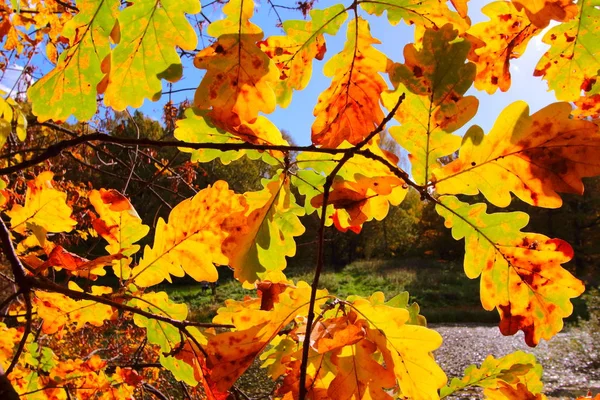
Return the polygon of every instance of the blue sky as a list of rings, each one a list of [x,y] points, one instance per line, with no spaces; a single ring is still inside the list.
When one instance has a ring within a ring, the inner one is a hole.
[[[548,92],[546,83],[539,78],[531,76],[535,66],[547,47],[541,41],[542,35],[538,35],[530,43],[524,56],[511,62],[512,84],[511,88],[506,94],[499,91],[491,96],[472,88],[468,94],[478,96],[480,103],[478,115],[460,131],[474,124],[480,125],[487,132],[491,128],[502,109],[516,100],[526,100],[534,112],[555,100],[553,94]],[[299,145],[310,145],[311,125],[314,120],[313,109],[319,94],[329,86],[331,78],[323,77],[322,70],[325,62],[334,54],[342,49],[346,36],[346,24],[344,24],[336,37],[326,36],[327,44],[327,53],[323,61],[314,60],[312,81],[304,91],[294,92],[292,103],[287,109],[278,108],[274,113],[267,116],[281,129],[288,131]],[[372,35],[383,43],[377,47],[393,61],[402,63],[404,46],[413,40],[413,29],[402,22],[394,27],[389,24],[386,17],[372,17],[363,12],[362,16],[370,21]],[[252,20],[265,31],[265,37],[282,34],[282,30],[276,26],[276,15],[270,8],[266,0],[261,0],[257,6],[255,15]],[[197,70],[188,58],[184,63],[184,79],[172,85],[174,89],[197,87],[203,75],[203,71]],[[160,119],[167,96],[156,102],[146,100],[141,110],[154,118]],[[473,24],[488,19],[478,10],[490,1],[478,0],[471,0],[468,5]],[[208,6],[202,11],[212,20],[223,17],[220,7]],[[192,99],[194,91],[186,91],[173,95],[173,101],[177,103],[187,98]],[[34,62],[43,70],[48,70],[51,66],[41,54]],[[19,72],[9,71],[0,85],[11,87],[11,81]],[[279,11],[283,19],[297,19],[302,17],[298,12],[291,13],[281,9]],[[325,8],[338,2],[332,0],[320,0],[315,3],[315,8]],[[296,4],[289,0],[279,0],[279,4]],[[167,91],[167,82],[163,86]]]

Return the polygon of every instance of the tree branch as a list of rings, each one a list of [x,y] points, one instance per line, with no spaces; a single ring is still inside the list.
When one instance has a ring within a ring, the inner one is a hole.
[[[57,156],[63,151],[81,144],[86,144],[90,142],[98,142],[111,143],[132,146],[139,146],[163,148],[168,147],[178,147],[198,150],[201,149],[213,149],[223,151],[255,150],[264,151],[272,150],[285,152],[294,151],[301,151],[331,154],[343,154],[351,152],[355,148],[345,149],[319,148],[312,146],[295,146],[281,145],[242,143],[194,143],[178,141],[161,141],[143,138],[139,139],[116,137],[101,133],[94,133],[75,137],[71,139],[66,139],[49,146],[45,151],[27,160],[9,167],[0,168],[0,175],[13,173],[41,163],[44,161]],[[48,123],[41,124],[47,126],[64,131],[69,131],[59,126]]]

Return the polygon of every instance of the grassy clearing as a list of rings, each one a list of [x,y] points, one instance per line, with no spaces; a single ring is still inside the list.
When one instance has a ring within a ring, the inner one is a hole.
[[[458,263],[416,258],[401,260],[379,260],[359,261],[350,264],[340,271],[326,268],[320,278],[319,286],[342,298],[352,295],[367,297],[377,291],[383,291],[388,299],[407,290],[411,295],[411,301],[415,301],[420,305],[422,314],[431,322],[496,322],[497,313],[484,311],[480,305],[478,281],[467,279]],[[255,296],[254,290],[245,290],[234,280],[225,280],[216,288],[216,295],[212,296],[210,289],[203,292],[199,284],[170,286],[165,288],[173,300],[187,303],[190,308],[190,318],[199,321],[208,321],[215,315],[217,310],[228,298],[240,300],[246,295]],[[307,269],[292,269],[287,271],[289,277],[295,281],[302,280],[312,282],[312,272]]]

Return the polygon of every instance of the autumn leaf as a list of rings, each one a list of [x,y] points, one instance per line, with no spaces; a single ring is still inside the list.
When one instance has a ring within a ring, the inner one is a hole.
[[[468,23],[461,18],[457,13],[451,11],[444,0],[385,0],[387,1],[360,2],[360,7],[370,14],[380,16],[387,11],[387,17],[391,25],[396,25],[403,19],[407,25],[415,25],[418,27],[437,29],[449,23],[453,25],[462,32],[468,27]],[[452,4],[456,7],[459,12],[463,14],[466,12],[466,2],[463,0],[452,0]]]
[[[459,148],[461,140],[459,136],[452,134],[475,116],[478,108],[478,100],[472,96],[463,96],[472,84],[475,74],[475,66],[471,63],[465,63],[470,47],[467,41],[456,41],[458,33],[448,24],[437,31],[426,30],[420,51],[412,44],[407,45],[404,50],[405,64],[396,63],[387,70],[396,89],[382,94],[383,103],[388,109],[392,109],[401,93],[405,93],[406,98],[394,117],[402,124],[389,128],[389,132],[396,141],[409,152],[409,159],[412,165],[412,175],[416,183],[423,185],[430,179],[433,168],[439,165],[437,160],[452,153]]]
[[[200,109],[211,109],[210,116],[215,124],[225,129],[229,128],[234,129],[244,122],[252,123],[260,112],[267,113],[274,111],[276,104],[275,94],[272,88],[278,82],[279,72],[274,63],[255,43],[263,38],[263,31],[256,25],[250,22],[254,8],[254,2],[250,0],[231,0],[221,9],[227,17],[209,24],[208,32],[211,36],[216,37],[217,41],[197,54],[193,64],[198,68],[207,70],[205,75],[195,94],[194,105]]]
[[[80,120],[87,120],[93,116],[97,108],[96,100],[97,92],[97,87],[104,75],[100,65],[111,50],[109,38],[117,17],[120,0],[84,0],[77,3],[79,11],[77,15],[65,25],[61,35],[69,40],[69,47],[61,53],[55,68],[36,82],[28,91],[28,96],[32,102],[33,112],[41,122],[50,119],[58,121],[66,121],[71,115]]]
[[[340,179],[334,180],[328,200],[328,205],[332,205],[336,210],[344,210],[347,214],[343,216],[337,215],[339,225],[341,229],[360,226],[365,222],[373,219],[382,220],[388,213],[390,204],[395,206],[400,204],[406,195],[406,189],[402,180],[394,176],[369,178],[356,173],[354,181],[347,181]],[[311,199],[311,206],[316,207],[321,207],[323,202],[323,193]]]
[[[468,15],[468,7],[467,2],[470,0],[450,0],[451,3],[462,18],[466,18]]]
[[[360,399],[367,398],[392,399],[394,398],[387,393],[385,389],[395,387],[396,381],[391,365],[384,366],[377,362],[375,353],[378,349],[377,344],[369,340],[361,340],[353,345],[344,347],[338,352],[334,352],[331,357],[331,363],[337,367],[335,377],[327,390],[330,399]]]
[[[581,97],[573,102],[576,108],[572,111],[572,115],[578,118],[585,118],[590,117],[594,120],[600,119],[600,94],[589,94],[589,95]]]
[[[520,351],[516,351],[505,356],[497,359],[491,355],[487,356],[479,368],[475,365],[471,365],[466,369],[462,378],[453,378],[449,385],[441,389],[440,397],[443,398],[470,387],[475,386],[484,388],[484,395],[491,399],[496,398],[503,398],[501,390],[507,385],[516,389],[520,384],[524,392],[534,395],[540,393],[543,387],[541,380],[542,372],[542,366],[536,362],[535,356]]]
[[[529,0],[525,1],[521,0],[512,0],[513,3],[518,10],[524,9],[529,20],[540,28],[545,28],[550,22],[552,20],[563,22],[571,20],[579,14],[577,5],[571,0]]]
[[[223,227],[229,234],[223,245],[223,253],[229,258],[229,265],[234,271],[234,277],[243,283],[251,284],[258,280],[266,280],[274,282],[285,281],[285,277],[282,272],[286,265],[286,257],[293,257],[296,253],[296,246],[294,238],[304,233],[305,229],[299,219],[304,213],[304,209],[297,205],[294,196],[290,190],[289,179],[284,175],[276,174],[274,178],[263,182],[264,188],[261,192],[245,192],[244,197],[248,206],[246,210],[232,215],[224,221]]]
[[[425,327],[409,324],[409,311],[395,299],[385,302],[383,293],[379,292],[366,299],[353,295],[341,304],[330,306],[320,313],[310,336],[310,347],[307,372],[307,390],[312,398],[341,400],[346,399],[392,399],[400,397],[415,399],[426,399],[437,398],[437,389],[446,383],[445,375],[429,353],[441,345],[441,336]],[[292,352],[291,344],[285,344],[286,355],[279,360],[287,366],[287,372],[277,393],[285,398],[296,398],[299,390],[300,361],[302,349]],[[303,340],[303,327],[299,327],[288,336],[276,342],[276,347],[293,337]],[[265,357],[271,361],[274,356],[272,352]],[[281,378],[277,374],[273,379]]]
[[[183,201],[172,209],[167,224],[161,217],[156,225],[154,247],[145,246],[143,260],[131,271],[132,279],[137,285],[145,287],[159,283],[166,279],[170,281],[170,275],[181,277],[186,273],[196,280],[213,282],[217,280],[218,275],[214,264],[221,265],[228,265],[228,258],[223,253],[221,249],[223,242],[228,235],[223,229],[222,225],[226,218],[231,214],[244,211],[246,206],[240,196],[229,190],[227,183],[223,181],[218,181],[212,186],[202,190],[193,197]]]
[[[183,69],[176,47],[186,50],[196,49],[197,39],[195,31],[186,18],[185,13],[194,14],[200,12],[200,2],[196,0],[142,0],[135,2],[120,13],[118,19],[120,38],[110,57],[110,63],[104,95],[104,103],[116,110],[124,110],[127,106],[140,107],[145,98],[155,101],[160,98],[162,89],[161,78],[171,82],[176,82],[181,78]]]
[[[482,11],[490,20],[476,24],[467,31],[467,38],[474,44],[468,59],[477,65],[477,71],[475,79],[475,89],[484,90],[489,94],[495,93],[498,88],[505,93],[511,86],[510,60],[518,58],[523,54],[531,38],[539,33],[540,29],[528,19],[525,10],[519,11],[512,2],[498,1],[483,6]]]
[[[131,256],[139,250],[140,246],[134,243],[145,237],[149,231],[149,227],[143,224],[141,219],[127,198],[117,191],[113,189],[108,190],[102,189],[100,191],[94,190],[90,192],[88,196],[90,203],[94,208],[98,214],[99,218],[93,218],[92,225],[98,234],[109,243],[105,248],[109,254],[114,255],[119,254],[123,256],[113,262],[113,270],[116,276],[122,279],[128,279],[130,275]]]
[[[18,103],[12,97],[3,98],[3,96],[7,94],[0,90],[0,148],[4,146],[8,137],[14,132],[20,141],[25,141],[27,136],[27,120]]]
[[[312,59],[322,60],[326,51],[326,44],[323,34],[336,35],[347,16],[343,5],[338,4],[323,10],[310,10],[311,21],[296,20],[284,21],[283,28],[286,34],[285,36],[272,36],[263,41],[258,43],[260,48],[274,61],[280,72],[280,78],[275,87],[275,92],[278,104],[284,108],[290,105],[293,90],[302,90],[308,85],[312,72]]]
[[[55,189],[52,184],[53,173],[49,171],[41,172],[34,180],[27,181],[27,188],[24,205],[16,204],[6,214],[10,217],[12,230],[24,234],[29,224],[37,225],[47,232],[59,233],[60,232],[70,232],[77,222],[71,218],[72,209],[66,204],[67,194]]]
[[[309,285],[304,282],[299,282],[296,287],[290,286],[280,295],[272,310],[268,311],[260,309],[261,300],[248,298],[243,301],[226,300],[226,307],[219,309],[217,316],[213,319],[214,323],[235,325],[235,331],[218,334],[209,338],[206,350],[209,356],[207,364],[211,370],[210,378],[220,391],[226,391],[234,384],[237,379],[252,363],[254,359],[267,345],[281,329],[297,317],[303,316],[307,313],[311,290]],[[319,310],[326,300],[327,291],[318,290],[315,310]]]
[[[551,46],[549,50],[543,55],[536,67],[534,75],[543,77],[548,83],[549,89],[555,91],[556,99],[564,101],[573,101],[578,99],[582,90],[586,90],[587,80],[596,79],[600,65],[600,9],[600,0],[582,0],[577,2],[577,13],[578,17],[554,27],[545,34],[543,42]]]
[[[465,239],[465,257],[464,266],[466,274],[471,280],[481,276],[481,299],[483,307],[487,310],[497,309],[500,315],[500,331],[505,335],[513,335],[519,330],[524,331],[526,343],[530,346],[536,346],[541,339],[549,340],[563,328],[563,319],[571,314],[574,309],[569,299],[582,295],[585,286],[560,265],[572,260],[573,250],[569,244],[559,239],[552,239],[540,234],[520,232],[529,222],[528,214],[521,212],[486,214],[486,204],[480,203],[473,205],[461,202],[455,196],[442,196],[435,210],[444,218],[446,227],[451,228],[453,237],[457,240]]]
[[[446,383],[446,376],[430,354],[442,344],[442,338],[438,333],[422,326],[407,324],[411,314],[405,308],[395,307],[393,303],[386,303],[382,292],[377,292],[367,299],[356,296],[350,297],[348,300],[361,317],[367,321],[370,328],[367,332],[367,337],[379,348],[386,366],[393,369],[399,384],[400,391],[403,396],[416,399],[438,398],[437,390]]]
[[[333,77],[332,83],[320,96],[313,112],[316,118],[312,126],[312,142],[316,145],[335,148],[346,140],[352,144],[356,144],[363,140],[383,120],[384,115],[379,104],[380,95],[388,87],[380,73],[386,71],[388,60],[385,55],[372,46],[381,42],[371,36],[368,22],[360,17],[348,23],[347,40],[342,51],[331,58],[324,67],[324,75]]]
[[[192,107],[185,110],[185,118],[178,120],[174,135],[177,139],[185,142],[198,143],[243,143],[243,139],[214,125],[210,117],[208,110],[202,110]],[[218,158],[225,165],[242,157],[246,154],[246,150],[230,151],[225,152],[214,149],[198,149],[180,148],[181,152],[191,153],[191,161],[205,163]]]
[[[541,207],[556,208],[561,206],[562,200],[558,192],[583,194],[583,184],[581,178],[600,174],[600,137],[597,126],[589,121],[570,119],[571,106],[566,103],[554,103],[530,116],[527,104],[523,102],[515,102],[503,111],[489,134],[484,136],[479,127],[473,126],[465,136],[458,159],[435,171],[433,181],[438,194],[463,194],[474,195],[480,192],[492,203],[500,207],[509,206],[511,199],[511,192],[527,203]]]
[[[60,268],[70,271],[74,275],[87,277],[99,275],[101,276],[105,275],[104,267],[111,264],[115,261],[124,258],[125,256],[119,253],[98,257],[92,260],[89,260],[66,250],[61,245],[56,245],[48,256],[48,259],[39,267],[42,269],[46,269],[51,267]]]
[[[169,323],[153,319],[137,314],[135,314],[133,318],[135,325],[146,329],[147,338],[150,343],[158,345],[163,353],[169,353],[176,349],[182,338],[178,328]],[[149,292],[131,300],[130,304],[135,307],[143,311],[181,321],[186,320],[188,313],[187,305],[176,303],[170,300],[166,292]]]
[[[33,302],[37,310],[38,316],[43,319],[42,332],[48,334],[52,334],[63,328],[67,324],[75,324],[75,329],[80,330],[88,323],[94,326],[102,326],[104,321],[113,319],[114,315],[113,307],[90,300],[74,300],[62,294],[40,291],[35,291]],[[108,287],[98,286],[91,286],[91,294],[97,296],[112,293],[112,289]],[[83,291],[80,287],[73,282],[69,282],[69,288],[78,291]]]
[[[371,159],[357,154],[350,159],[339,169],[334,181],[333,190],[328,204],[326,225],[330,226],[333,222],[342,231],[349,229],[359,231],[363,222],[375,219],[380,220],[384,218],[389,210],[389,205],[399,205],[406,196],[407,188],[402,180],[393,174],[386,165],[379,163],[373,163]],[[298,171],[293,182],[301,194],[305,196],[305,208],[308,214],[321,209],[323,198],[322,187],[325,182],[326,176],[331,173],[342,156],[310,153],[303,153],[297,156],[297,162],[304,168]],[[379,157],[392,165],[398,165],[398,157],[387,151],[381,149],[379,136],[363,148],[375,156]],[[346,148],[351,145],[345,141],[340,147]]]

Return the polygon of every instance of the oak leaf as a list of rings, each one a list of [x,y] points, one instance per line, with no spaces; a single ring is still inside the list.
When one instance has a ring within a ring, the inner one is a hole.
[[[88,196],[90,203],[94,208],[98,214],[98,218],[92,217],[92,225],[97,233],[109,243],[105,248],[109,254],[114,255],[119,254],[123,256],[113,262],[113,270],[116,276],[122,279],[128,279],[130,275],[131,256],[139,250],[140,246],[134,243],[145,237],[149,231],[149,227],[143,224],[141,219],[127,198],[117,191],[113,189],[108,190],[102,189],[100,191],[94,190],[90,192]]]
[[[227,18],[210,23],[207,31],[212,37],[217,37],[217,41],[197,54],[193,62],[196,67],[207,71],[195,94],[194,105],[200,109],[211,109],[210,115],[215,124],[228,130],[234,129],[244,122],[253,122],[260,112],[267,113],[274,111],[276,104],[275,94],[272,88],[278,80],[279,72],[275,64],[255,43],[263,38],[263,31],[256,25],[250,22],[254,8],[254,2],[250,0],[231,0],[221,9]]]
[[[600,0],[583,0],[577,2],[577,13],[578,17],[554,27],[545,34],[543,42],[551,46],[549,50],[542,56],[534,72],[534,76],[542,76],[548,83],[549,89],[554,91],[557,99],[563,101],[574,101],[578,99],[582,90],[586,90],[587,82],[591,79],[596,79],[600,68],[600,17]]]
[[[163,353],[170,353],[176,349],[182,338],[179,329],[171,324],[158,320],[135,314],[133,318],[135,324],[140,327],[146,328],[147,342],[158,345]],[[188,309],[186,304],[179,304],[170,300],[166,292],[150,292],[133,299],[131,305],[141,310],[154,314],[170,318],[174,320],[182,321],[186,319],[188,314]]]
[[[10,217],[11,223],[11,229],[19,233],[24,234],[28,224],[35,225],[43,229],[47,232],[59,233],[60,232],[70,232],[76,224],[75,220],[71,218],[72,209],[66,204],[67,194],[53,188],[52,181],[53,173],[49,171],[41,172],[34,180],[27,181],[27,188],[24,205],[16,204],[6,214]]]
[[[316,118],[312,126],[312,144],[328,147],[335,148],[345,141],[354,144],[361,142],[383,120],[384,115],[379,104],[379,99],[382,92],[387,89],[387,85],[380,73],[385,71],[389,61],[387,57],[373,46],[381,42],[371,36],[368,22],[360,17],[348,23],[347,40],[342,51],[331,58],[324,67],[324,75],[334,77],[328,89],[321,93],[313,112]]]
[[[48,255],[47,260],[38,268],[43,270],[51,267],[60,268],[70,271],[73,275],[95,279],[94,278],[99,275],[101,276],[105,275],[104,267],[111,264],[116,261],[126,257],[119,253],[98,257],[92,260],[89,260],[74,253],[68,251],[59,245],[56,245]]]
[[[260,48],[274,61],[280,72],[280,79],[274,87],[278,105],[285,108],[290,104],[293,90],[302,90],[308,85],[312,72],[312,59],[322,60],[326,51],[326,44],[323,34],[336,35],[347,16],[344,5],[338,4],[323,10],[310,10],[311,21],[293,20],[283,22],[283,28],[286,34],[285,36],[272,36],[263,41],[258,43]]]
[[[145,246],[142,261],[131,271],[132,279],[137,285],[145,287],[159,283],[166,279],[170,281],[170,275],[181,277],[186,273],[196,280],[214,282],[219,278],[214,264],[221,265],[228,265],[228,258],[222,251],[223,242],[229,234],[221,226],[228,216],[235,213],[244,211],[246,207],[242,197],[229,190],[227,182],[217,181],[212,187],[208,187],[197,193],[194,197],[187,199],[180,203],[171,210],[167,224],[161,217],[158,221],[155,231],[155,238],[153,247]]]
[[[392,173],[386,165],[380,162],[375,163],[365,155],[357,154],[351,158],[339,169],[334,181],[334,190],[338,189],[333,198],[336,203],[328,202],[331,206],[326,209],[327,214],[326,225],[330,226],[333,222],[340,231],[349,230],[360,231],[361,224],[374,218],[380,220],[385,217],[389,209],[389,205],[397,205],[402,202],[408,191],[402,180]],[[292,181],[301,194],[305,196],[305,208],[308,215],[321,208],[323,199],[322,188],[326,178],[335,168],[342,155],[330,155],[305,152],[297,155],[297,161],[304,169],[299,170]],[[379,137],[375,137],[364,149],[369,154],[380,158],[391,165],[397,165],[399,160],[397,156],[381,148]],[[351,146],[348,142],[343,142],[339,148],[347,148]]]
[[[467,37],[473,44],[473,48],[469,55],[469,60],[475,63],[477,67],[475,82],[475,88],[486,91],[489,95],[495,93],[498,88],[505,93],[511,86],[510,60],[518,58],[523,54],[531,38],[539,33],[540,29],[531,22],[527,17],[525,10],[519,11],[512,2],[498,1],[485,5],[481,11],[490,18],[490,20],[476,24],[467,31]]]
[[[28,96],[32,102],[33,112],[41,122],[50,119],[60,121],[65,121],[72,115],[79,120],[86,120],[92,117],[96,111],[97,86],[103,78],[104,74],[101,68],[101,64],[111,51],[109,37],[116,21],[120,4],[120,0],[85,0],[77,3],[79,11],[76,16],[66,24],[61,34],[69,41],[69,47],[61,53],[55,68],[36,82],[28,91]],[[52,103],[52,107],[47,106]]]
[[[225,391],[231,387],[237,379],[252,363],[254,359],[271,341],[280,330],[289,323],[297,318],[303,318],[307,313],[311,289],[309,285],[304,282],[298,282],[297,287],[290,286],[279,296],[271,311],[261,310],[261,300],[248,298],[243,301],[226,300],[226,307],[219,309],[217,316],[213,319],[213,323],[230,324],[235,326],[235,331],[218,334],[208,339],[208,344],[206,348],[208,355],[207,365],[211,370],[210,378],[220,391]],[[315,310],[319,310],[327,299],[327,291],[318,290]]]
[[[390,78],[396,89],[382,94],[383,105],[392,110],[402,92],[406,97],[403,104],[395,114],[395,118],[402,125],[389,128],[390,134],[401,146],[408,150],[415,182],[422,185],[429,181],[433,168],[438,165],[438,159],[453,153],[460,145],[460,137],[452,134],[475,116],[478,108],[478,100],[472,96],[463,96],[472,84],[475,76],[475,64],[465,62],[471,45],[465,41],[456,41],[458,33],[448,24],[437,31],[431,30],[425,31],[421,49],[417,49],[413,44],[407,45],[404,50],[405,64],[392,64],[388,71]]]
[[[4,146],[8,137],[14,132],[20,141],[25,141],[27,136],[27,121],[26,117],[18,103],[12,97],[2,98],[6,93],[0,90],[0,148]]]
[[[145,98],[155,101],[160,98],[162,89],[161,78],[171,82],[176,82],[181,78],[183,69],[176,47],[186,50],[194,50],[197,42],[196,33],[186,18],[185,13],[194,14],[200,12],[200,2],[196,0],[142,0],[136,1],[121,12],[118,18],[120,37],[118,43],[110,55],[110,64],[106,79],[106,88],[104,92],[104,101],[106,105],[120,111],[129,106],[140,107]]]
[[[566,103],[554,103],[529,116],[529,108],[525,102],[515,102],[503,111],[489,134],[484,136],[479,127],[472,127],[465,136],[458,159],[435,171],[433,181],[438,194],[463,194],[474,195],[480,192],[493,204],[505,208],[511,201],[511,192],[527,203],[540,207],[555,208],[562,206],[562,200],[557,192],[583,194],[582,178],[600,173],[600,137],[597,126],[590,122],[570,118],[571,106]]]
[[[440,396],[442,398],[460,391],[466,388],[474,386],[484,388],[484,394],[488,399],[505,398],[502,394],[502,389],[507,385],[516,389],[520,385],[524,385],[520,387],[524,392],[534,395],[539,394],[544,386],[541,381],[542,371],[542,366],[536,362],[535,356],[520,351],[516,351],[497,359],[490,355],[488,355],[479,368],[475,365],[471,365],[465,369],[464,373],[462,378],[453,378],[449,385],[441,389]]]
[[[293,257],[296,253],[296,246],[294,238],[304,233],[305,229],[299,219],[304,213],[304,209],[296,204],[296,200],[290,189],[289,179],[284,175],[276,174],[274,178],[263,182],[264,187],[262,191],[245,193],[244,198],[248,206],[243,212],[233,214],[224,221],[223,228],[229,234],[223,243],[223,254],[229,258],[229,265],[234,271],[234,277],[243,283],[252,284],[258,280],[265,280],[275,282],[287,280],[282,272],[286,266],[286,257]]]
[[[435,210],[444,218],[446,227],[451,228],[453,237],[457,240],[465,239],[465,257],[464,266],[466,274],[471,280],[481,276],[481,300],[483,307],[487,310],[497,309],[500,315],[500,331],[505,335],[513,335],[519,330],[524,330],[526,343],[530,346],[536,346],[541,339],[549,340],[563,328],[563,319],[571,314],[574,309],[569,299],[583,294],[584,285],[560,265],[572,259],[574,253],[570,245],[559,239],[552,239],[540,234],[521,232],[529,220],[528,214],[521,212],[486,214],[486,205],[482,203],[471,205],[462,202],[453,196],[442,196]]]
[[[385,0],[387,1],[361,2],[360,5],[367,13],[379,16],[386,12],[390,24],[396,25],[403,19],[407,25],[415,25],[418,27],[437,29],[449,23],[453,25],[462,32],[468,27],[469,23],[463,19],[466,11],[466,1],[462,0],[452,0],[452,3],[461,15],[454,12],[449,9],[446,1],[442,0]]]
[[[567,22],[575,17],[579,14],[577,5],[571,0],[512,0],[512,2],[518,10],[524,9],[530,21],[540,28],[545,28],[550,22],[552,20],[563,22]]]
[[[33,299],[33,303],[36,307],[38,316],[43,319],[42,328],[42,332],[48,334],[52,334],[63,328],[67,324],[72,323],[76,324],[75,329],[80,330],[88,323],[94,326],[102,326],[106,320],[112,320],[115,316],[113,307],[90,300],[75,300],[62,294],[39,291],[34,291],[35,295]],[[91,294],[97,296],[105,294],[112,293],[112,289],[108,287],[98,286],[91,286]],[[84,291],[72,281],[68,283],[70,289],[78,291]]]

